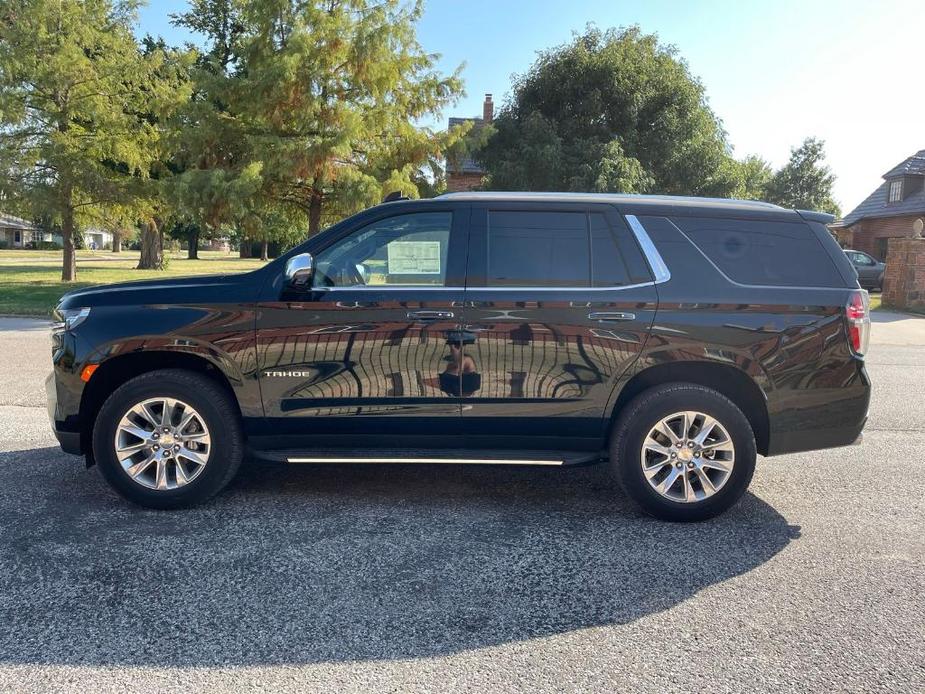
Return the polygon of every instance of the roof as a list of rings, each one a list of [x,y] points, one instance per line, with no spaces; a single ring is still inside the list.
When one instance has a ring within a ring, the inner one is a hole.
[[[447,173],[451,173],[464,174],[468,173],[475,174],[483,174],[484,170],[471,156],[464,156],[453,162],[447,160]],[[473,118],[451,117],[449,120],[449,127],[471,123],[473,124],[473,131],[480,128],[485,124],[482,118]]]
[[[886,173],[882,178],[891,178],[903,175],[925,175],[925,148],[907,159]]]
[[[613,204],[624,204],[661,206],[670,205],[681,207],[690,207],[737,210],[788,211],[774,204],[760,201],[684,196],[650,195],[603,193],[541,192],[456,192],[443,194],[438,198],[465,201],[521,201],[590,202]]]
[[[903,201],[888,203],[888,190],[891,181],[886,180],[869,196],[834,226],[843,227],[850,226],[864,219],[871,218],[882,218],[925,214],[925,188],[921,187],[916,191],[908,195]]]
[[[34,226],[29,222],[23,219],[10,215],[0,213],[0,228],[25,230],[30,231],[34,230]]]

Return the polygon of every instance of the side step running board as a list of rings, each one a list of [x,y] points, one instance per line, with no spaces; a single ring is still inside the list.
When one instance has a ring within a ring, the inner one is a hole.
[[[597,462],[602,456],[600,452],[574,451],[498,450],[408,450],[317,449],[309,451],[293,450],[251,451],[252,455],[261,459],[296,464],[300,463],[315,464],[325,463],[388,464],[454,464],[566,466]]]

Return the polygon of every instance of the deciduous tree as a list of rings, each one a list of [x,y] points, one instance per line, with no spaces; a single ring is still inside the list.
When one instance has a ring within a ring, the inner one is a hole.
[[[800,146],[792,149],[788,163],[775,173],[767,185],[767,200],[789,208],[824,211],[838,216],[840,212],[839,205],[834,201],[833,190],[835,176],[825,163],[824,141],[814,138],[807,138]]]
[[[602,31],[592,27],[565,45],[543,52],[528,72],[516,79],[511,100],[501,109],[493,124],[496,132],[478,155],[488,171],[488,186],[497,189],[646,192],[727,196],[736,191],[738,176],[721,123],[709,107],[704,90],[674,48],[660,44],[655,35],[645,34],[637,27]]]

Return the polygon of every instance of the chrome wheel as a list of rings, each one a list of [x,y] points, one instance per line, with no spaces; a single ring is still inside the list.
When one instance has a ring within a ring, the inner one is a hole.
[[[211,450],[210,434],[203,418],[193,407],[179,400],[165,397],[144,400],[131,407],[119,421],[114,440],[116,457],[125,472],[137,483],[150,489],[169,490],[185,486],[197,478],[203,471],[208,461]]]
[[[644,441],[641,452],[641,463],[644,476],[652,488],[662,496],[676,502],[691,503],[701,501],[714,495],[724,486],[731,476],[735,460],[735,448],[728,431],[714,418],[706,414],[692,411],[674,413],[662,419],[649,431]]]

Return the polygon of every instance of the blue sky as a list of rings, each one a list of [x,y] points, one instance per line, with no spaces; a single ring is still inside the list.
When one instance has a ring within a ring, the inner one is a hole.
[[[441,54],[440,65],[448,72],[463,63],[467,95],[444,115],[480,116],[483,94],[489,91],[500,104],[509,93],[510,76],[527,70],[539,50],[563,43],[591,22],[602,28],[635,24],[676,46],[694,74],[704,83],[712,107],[723,122],[736,155],[759,154],[776,166],[786,161],[790,148],[812,134],[826,140],[829,164],[837,176],[836,197],[846,213],[877,186],[883,173],[925,145],[925,56],[922,28],[925,24],[925,2],[909,0],[778,0],[771,2],[568,0],[428,0],[418,39],[427,51]],[[175,44],[193,38],[171,26],[167,14],[184,9],[185,0],[155,0],[142,11],[140,31],[162,35]]]

